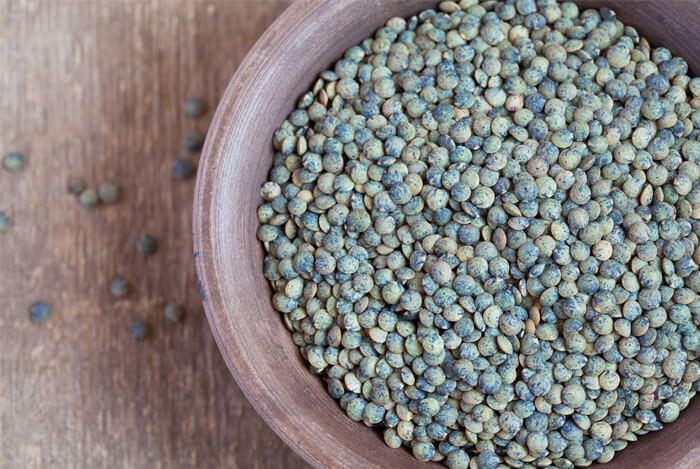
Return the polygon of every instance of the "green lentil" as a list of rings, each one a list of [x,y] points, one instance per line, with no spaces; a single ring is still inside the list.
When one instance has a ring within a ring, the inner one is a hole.
[[[44,322],[51,316],[52,312],[52,307],[47,302],[43,301],[37,301],[31,306],[30,311],[30,316],[33,321],[38,322]]]
[[[84,207],[88,208],[92,208],[96,207],[99,203],[100,199],[98,193],[93,189],[86,189],[79,195],[80,202]]]
[[[85,181],[81,178],[71,178],[68,183],[68,190],[71,194],[79,196],[87,187]]]
[[[142,255],[147,256],[153,254],[157,250],[158,244],[156,239],[150,235],[147,234],[140,237],[137,241],[137,249]]]
[[[199,98],[189,98],[185,103],[184,108],[184,112],[186,116],[194,118],[200,117],[203,115],[205,108],[204,101]]]
[[[164,309],[164,313],[165,317],[171,321],[175,322],[179,321],[183,319],[185,314],[185,309],[182,305],[175,303],[168,303]]]
[[[202,149],[205,138],[203,134],[197,131],[187,131],[183,139],[183,143],[186,149],[190,151],[194,152],[198,151]]]
[[[132,323],[129,327],[129,332],[132,337],[137,340],[143,340],[147,338],[150,334],[151,330],[149,325],[141,321],[137,321]]]
[[[120,194],[120,190],[118,186],[114,183],[109,182],[101,183],[98,189],[98,194],[101,201],[105,203],[114,203],[118,201]]]
[[[384,440],[390,448],[407,447],[420,461],[442,461],[450,468],[570,467],[608,461],[631,440],[676,419],[698,388],[700,339],[696,305],[700,288],[698,236],[700,157],[699,79],[687,76],[687,65],[664,49],[652,49],[633,28],[622,25],[610,9],[580,11],[574,3],[526,0],[484,2],[446,1],[409,19],[393,18],[372,38],[351,49],[304,94],[272,138],[275,154],[268,182],[262,185],[257,236],[267,252],[263,269],[275,292],[272,299],[305,358],[352,420],[384,427]]]
[[[5,232],[8,228],[10,223],[10,219],[9,218],[4,212],[0,212],[0,233]]]
[[[23,155],[17,152],[11,152],[6,155],[3,161],[5,168],[10,171],[19,171],[23,168],[24,164],[24,159]]]
[[[121,278],[116,278],[111,282],[109,287],[110,295],[115,298],[123,298],[129,293],[130,287],[128,283],[125,279]]]
[[[172,167],[172,172],[173,176],[177,179],[183,180],[191,178],[195,172],[195,165],[190,159],[186,158],[183,158],[176,160]]]

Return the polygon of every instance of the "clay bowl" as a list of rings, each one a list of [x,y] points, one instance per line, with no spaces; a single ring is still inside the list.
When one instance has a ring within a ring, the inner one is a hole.
[[[290,6],[253,47],[233,78],[220,103],[208,135],[198,176],[194,212],[194,251],[202,299],[213,332],[224,359],[247,398],[275,432],[313,466],[328,468],[426,468],[406,451],[387,448],[379,433],[351,421],[327,393],[320,379],[308,371],[281,320],[270,303],[270,289],[262,274],[263,251],[256,237],[256,209],[259,204],[259,187],[265,180],[272,161],[271,134],[292,109],[298,97],[311,86],[317,74],[335,62],[346,49],[368,36],[391,16],[408,16],[438,2],[423,0],[300,0]],[[638,28],[654,45],[665,45],[688,60],[696,74],[700,68],[700,50],[696,48],[700,24],[700,0],[666,2],[635,0],[583,1],[576,2],[583,6],[613,6],[622,20]],[[606,468],[700,468],[700,403],[696,400],[675,423],[654,434],[646,436],[617,455]]]

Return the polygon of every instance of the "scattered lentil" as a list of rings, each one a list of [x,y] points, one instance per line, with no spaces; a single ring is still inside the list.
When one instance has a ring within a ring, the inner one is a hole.
[[[129,327],[129,332],[131,336],[135,339],[139,340],[143,340],[147,338],[150,334],[150,327],[148,324],[141,321],[134,321]]]
[[[137,241],[137,248],[139,252],[146,256],[154,254],[158,247],[158,243],[156,239],[150,235],[147,234],[140,237]]]
[[[203,99],[198,98],[190,98],[185,102],[184,111],[185,115],[189,117],[195,118],[200,117],[203,115],[205,107]]]
[[[9,218],[4,212],[0,212],[0,232],[5,232],[8,228],[10,223],[10,219]]]
[[[47,302],[43,301],[38,301],[32,305],[30,309],[30,315],[31,319],[37,322],[44,322],[51,316],[52,312],[52,308]]]
[[[71,178],[68,183],[68,190],[71,194],[79,196],[87,187],[85,181],[81,178]]]
[[[130,291],[130,287],[128,283],[125,279],[121,278],[115,278],[110,284],[109,290],[111,295],[115,298],[122,298],[126,296]]]
[[[190,159],[186,158],[182,158],[177,160],[173,165],[172,170],[173,176],[178,179],[184,180],[192,177],[195,172],[195,165]]]
[[[98,189],[98,194],[101,201],[105,203],[114,203],[118,201],[120,194],[120,190],[118,186],[114,183],[109,182],[101,183]]]
[[[195,152],[201,150],[203,146],[204,140],[204,135],[197,131],[187,131],[183,139],[183,143],[186,149],[190,151]]]
[[[86,189],[81,192],[79,199],[82,205],[87,208],[92,208],[96,207],[99,203],[100,199],[98,193],[93,189]]]
[[[24,159],[23,155],[17,152],[11,152],[5,156],[4,161],[4,165],[7,170],[12,171],[19,171],[23,168],[24,164]]]
[[[185,314],[185,309],[181,304],[170,303],[165,306],[164,310],[164,314],[166,318],[172,321],[176,322],[182,320]]]

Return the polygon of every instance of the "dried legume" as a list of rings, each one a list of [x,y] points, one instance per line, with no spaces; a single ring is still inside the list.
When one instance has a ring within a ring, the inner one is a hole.
[[[87,208],[92,208],[96,207],[99,203],[100,199],[98,193],[93,189],[86,189],[81,192],[79,199],[82,205]]]
[[[126,296],[130,291],[130,287],[127,281],[121,277],[113,280],[110,284],[109,290],[112,297],[117,298],[122,298]]]
[[[68,190],[71,194],[79,196],[87,187],[85,181],[81,178],[71,178],[68,183]]]
[[[189,179],[194,174],[195,170],[194,164],[191,160],[186,158],[182,158],[177,160],[174,164],[172,168],[172,172],[174,177],[182,180]]]
[[[203,114],[204,110],[204,103],[202,99],[196,98],[191,98],[186,101],[184,108],[185,115],[189,116],[194,118],[199,117]]]
[[[8,228],[10,223],[10,219],[9,218],[4,212],[0,212],[0,232],[5,232]]]
[[[165,306],[164,310],[164,314],[166,318],[172,321],[176,322],[182,320],[185,314],[185,309],[181,304],[170,303]]]
[[[137,248],[139,252],[145,256],[151,255],[157,250],[158,244],[157,240],[152,236],[147,234],[140,237],[137,241]]]
[[[114,203],[118,201],[120,194],[120,190],[118,186],[114,183],[109,182],[101,183],[98,189],[98,194],[101,201],[105,203]]]
[[[197,131],[187,131],[183,139],[183,143],[186,149],[193,152],[201,150],[204,142],[204,135]]]
[[[32,305],[30,309],[30,315],[31,319],[37,322],[44,322],[51,316],[52,312],[52,308],[47,302],[43,301],[38,301]]]
[[[11,152],[5,156],[4,161],[4,165],[7,170],[12,171],[19,171],[23,168],[24,164],[24,158],[22,154],[15,152]]]
[[[137,321],[132,323],[129,327],[129,332],[131,336],[135,339],[139,340],[143,340],[147,338],[150,334],[150,326],[142,321]]]

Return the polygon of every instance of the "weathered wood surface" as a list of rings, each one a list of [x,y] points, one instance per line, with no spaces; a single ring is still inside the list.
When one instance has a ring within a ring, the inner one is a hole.
[[[206,131],[211,115],[233,72],[257,38],[290,1],[65,1],[1,0],[0,5],[0,153],[23,151],[28,163],[19,175],[0,169],[0,209],[12,217],[12,227],[0,237],[0,467],[168,468],[173,467],[300,468],[305,464],[273,434],[245,399],[222,360],[202,311],[192,262],[191,212],[194,181],[174,181],[169,170],[175,158],[187,156],[180,141],[187,128]],[[66,192],[67,179],[81,175],[93,186],[109,179],[124,187],[121,203],[88,211]],[[28,306],[38,298],[51,302],[55,313],[45,325],[36,325],[28,319]],[[190,96],[202,96],[208,104],[207,116],[196,121],[182,114],[183,101]],[[189,315],[182,324],[172,324],[163,318],[162,307],[167,300],[186,303]],[[145,260],[135,250],[135,239],[146,231],[160,239],[159,252]],[[114,301],[108,294],[109,281],[120,274],[132,282],[133,292],[126,300]],[[139,317],[153,324],[152,339],[138,344],[128,335],[127,325]]]

